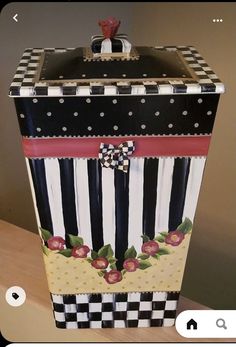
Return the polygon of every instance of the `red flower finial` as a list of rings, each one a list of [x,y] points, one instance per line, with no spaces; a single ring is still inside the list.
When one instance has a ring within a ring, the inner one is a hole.
[[[120,25],[120,21],[113,17],[110,17],[105,20],[100,20],[98,24],[101,26],[102,30],[102,32],[105,38],[113,38],[116,34]]]

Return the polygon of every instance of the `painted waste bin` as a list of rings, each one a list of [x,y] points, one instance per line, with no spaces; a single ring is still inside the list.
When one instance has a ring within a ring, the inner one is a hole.
[[[225,87],[193,46],[135,47],[130,44],[126,35],[105,32],[104,36],[96,36],[92,38],[91,46],[86,48],[31,48],[25,50],[10,88],[10,96],[14,98],[33,198],[56,325],[60,328],[154,327],[174,325],[177,305],[200,187],[220,95]]]

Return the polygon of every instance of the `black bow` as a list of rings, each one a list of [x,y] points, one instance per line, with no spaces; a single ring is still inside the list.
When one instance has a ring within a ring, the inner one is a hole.
[[[128,172],[129,163],[129,159],[128,156],[132,154],[135,149],[134,142],[132,141],[127,141],[123,143],[122,142],[119,146],[115,146],[111,144],[106,144],[102,143],[100,144],[99,157],[102,166],[108,168],[121,170],[126,173]]]

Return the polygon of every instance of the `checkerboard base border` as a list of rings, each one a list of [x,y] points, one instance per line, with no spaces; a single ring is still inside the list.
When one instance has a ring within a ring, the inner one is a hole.
[[[177,304],[179,296],[179,292],[140,292],[142,293],[130,292],[132,293],[84,294],[63,295],[51,294],[51,297],[56,327],[64,329],[95,328],[118,328],[141,327],[169,327],[174,325],[175,321]]]

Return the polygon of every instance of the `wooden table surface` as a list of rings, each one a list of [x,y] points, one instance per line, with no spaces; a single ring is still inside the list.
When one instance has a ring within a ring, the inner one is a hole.
[[[39,237],[32,233],[16,226],[0,220],[0,314],[0,326],[2,334],[8,341],[15,342],[188,342],[192,341],[197,342],[205,342],[222,341],[222,339],[187,339],[180,336],[174,327],[166,328],[139,328],[117,329],[84,329],[72,330],[56,329],[54,322],[44,266]],[[12,307],[5,301],[5,291],[12,286],[19,286],[25,289],[27,297],[26,301],[21,307]],[[180,297],[178,308],[178,312],[188,309],[209,309],[184,297]],[[235,342],[236,339],[228,339],[227,342]]]

